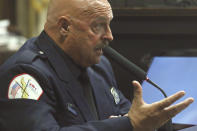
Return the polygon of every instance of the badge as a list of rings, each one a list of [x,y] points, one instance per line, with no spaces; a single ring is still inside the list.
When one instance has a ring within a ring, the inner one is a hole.
[[[76,116],[77,116],[77,112],[74,108],[74,105],[70,103],[67,103],[67,107],[68,111],[69,111]]]
[[[111,94],[113,95],[115,103],[118,104],[120,101],[120,99],[116,89],[113,87],[111,89]]]
[[[15,99],[19,98],[28,99],[38,100],[43,93],[43,91],[39,84],[31,75],[27,74],[21,74],[14,77],[14,78],[10,83],[8,90],[8,98],[11,99]]]

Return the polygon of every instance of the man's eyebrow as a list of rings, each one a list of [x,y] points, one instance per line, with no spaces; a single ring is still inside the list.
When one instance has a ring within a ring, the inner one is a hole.
[[[95,19],[97,20],[107,20],[107,18],[102,16],[100,16]]]
[[[103,21],[108,21],[108,18],[103,16],[100,16],[96,18],[96,20]],[[109,21],[110,19],[110,22],[113,18],[114,17],[110,17]]]

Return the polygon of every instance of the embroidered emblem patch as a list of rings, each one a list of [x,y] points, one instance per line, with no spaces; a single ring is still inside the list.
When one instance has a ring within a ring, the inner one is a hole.
[[[39,84],[35,79],[36,78],[34,78],[28,74],[21,74],[17,76],[10,82],[10,84],[8,90],[8,98],[11,99],[15,99],[19,98],[28,99],[38,100],[43,93],[43,91]]]
[[[111,94],[113,95],[115,103],[118,104],[120,101],[120,99],[116,89],[113,87],[111,89]]]

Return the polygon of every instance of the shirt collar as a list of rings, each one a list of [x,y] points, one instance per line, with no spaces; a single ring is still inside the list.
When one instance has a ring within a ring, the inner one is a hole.
[[[50,42],[54,48],[62,57],[67,65],[68,65],[68,67],[71,71],[74,76],[74,77],[78,78],[80,74],[86,70],[86,68],[83,68],[75,63],[70,56],[63,51],[55,42],[51,39],[45,31],[44,32],[44,33],[46,37]]]

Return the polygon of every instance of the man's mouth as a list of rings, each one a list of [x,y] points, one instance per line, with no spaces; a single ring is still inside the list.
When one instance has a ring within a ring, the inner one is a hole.
[[[99,54],[99,56],[103,54],[103,48],[96,48],[96,50],[95,50],[97,54],[98,56]]]
[[[95,50],[97,51],[98,50],[102,50],[104,48],[102,47],[96,47]]]
[[[109,44],[105,43],[107,44],[99,44],[99,45],[95,47],[95,50],[98,55],[102,55],[103,53],[103,48],[104,48]]]
[[[108,45],[103,44],[102,45],[98,45],[95,49],[96,50],[101,50],[107,46]]]

